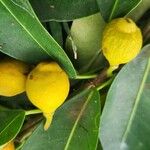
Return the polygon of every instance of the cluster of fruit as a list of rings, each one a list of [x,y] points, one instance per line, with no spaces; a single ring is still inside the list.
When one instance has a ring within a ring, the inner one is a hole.
[[[29,69],[30,70],[28,65],[18,60],[7,58],[0,61],[0,95],[3,96],[14,96],[21,93],[25,91],[28,97],[31,102],[32,103],[42,111],[46,119],[46,122],[44,127],[45,131],[49,126],[52,119],[52,117],[56,109],[63,103],[67,96],[69,92],[69,86],[70,86],[68,77],[67,75],[60,67],[56,62],[42,62],[39,64],[29,73]]]
[[[38,64],[31,72],[28,65],[18,60],[8,58],[0,61],[0,96],[14,96],[23,92],[26,91],[28,97],[32,104],[39,108],[43,113],[44,117],[46,118],[46,122],[43,129],[47,130],[52,120],[55,111],[65,100],[68,95],[70,86],[69,79],[67,75],[56,62],[42,62]],[[109,69],[107,71],[108,75],[120,65],[128,62],[137,56],[141,48],[142,44],[142,35],[140,30],[132,20],[128,18],[119,18],[113,20],[109,23],[106,26],[103,33],[102,46],[102,51],[104,55],[108,61],[110,65]]]

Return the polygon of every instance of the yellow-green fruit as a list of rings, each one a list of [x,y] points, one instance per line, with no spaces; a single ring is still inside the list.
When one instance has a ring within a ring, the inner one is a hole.
[[[2,96],[6,96],[11,97],[9,96],[14,96],[21,93],[25,91],[25,84],[27,77],[28,70],[28,66],[24,63],[18,60],[12,59],[8,59],[8,58],[0,61],[0,95]]]
[[[112,66],[118,66],[119,64],[123,64],[128,62],[137,56],[142,46],[142,35],[140,30],[137,26],[131,19],[127,18],[119,18],[113,20],[109,23],[106,26],[103,33],[102,44],[102,50],[104,55],[108,61],[111,67]]]
[[[43,114],[44,115],[46,119],[46,122],[44,128],[46,131],[50,125],[53,115],[55,111],[65,100],[68,95],[69,91],[70,83],[69,85],[69,80],[67,75],[60,67],[56,62],[42,62],[34,68],[28,76],[26,84],[26,92],[29,99],[33,104],[41,110],[42,110]]]
[[[10,142],[3,147],[2,150],[15,150],[14,142],[12,141]]]

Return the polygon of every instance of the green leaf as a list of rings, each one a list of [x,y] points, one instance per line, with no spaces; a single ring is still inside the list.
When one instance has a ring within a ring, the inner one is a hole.
[[[0,145],[2,145],[6,143],[15,138],[17,134],[18,134],[21,128],[24,121],[25,116],[25,112],[21,110],[1,110],[0,113]]]
[[[100,54],[101,45],[102,33],[105,23],[103,19],[100,14],[101,13],[98,13],[87,17],[86,17],[74,20],[72,25],[71,28],[70,34],[67,39],[66,44],[66,46],[67,52],[70,57],[74,63],[75,66],[79,69],[89,70],[90,67],[94,64],[93,68],[100,68],[102,65],[103,67],[102,58]]]
[[[59,42],[59,46],[60,44],[63,48],[63,39],[62,28],[61,23],[53,21],[51,21],[47,24],[49,24],[51,32],[51,34],[53,37],[57,42],[58,44]]]
[[[1,46],[0,51],[12,57],[14,57],[18,59],[32,63],[36,63],[43,60],[50,58],[56,60],[64,69],[69,75],[71,77],[75,77],[76,75],[75,69],[67,56],[64,51],[50,35],[44,28],[39,21],[33,11],[30,5],[27,0],[23,1],[15,0],[0,0],[0,12],[1,10],[0,17],[0,44]]]
[[[103,150],[99,139],[98,143],[97,148],[96,150]]]
[[[126,15],[136,7],[142,0],[110,0],[112,1],[104,0],[97,0],[98,6],[99,4],[100,11],[105,20],[108,21],[112,20],[114,18],[120,17],[124,17]]]
[[[150,134],[150,127],[149,129],[150,121],[150,82],[150,44],[143,49],[141,54],[135,59],[131,62],[123,67],[123,68],[117,76],[112,85],[109,91],[102,115],[101,121],[100,132],[100,136],[102,145],[104,149],[111,150],[126,150],[124,149],[133,150],[145,150],[150,149],[150,144],[149,140]]]
[[[91,15],[98,12],[99,11],[97,5],[96,0],[43,0],[30,0],[30,2],[32,5],[39,18],[43,21],[48,21],[52,20],[59,21],[68,21],[83,17],[90,15]]]
[[[61,149],[68,150],[95,150],[97,146],[98,138],[99,127],[100,111],[100,99],[99,94],[97,91],[93,90],[86,90],[73,98],[69,100],[58,110],[54,116],[54,118],[50,127],[48,131],[44,131],[43,128],[43,123],[36,129],[26,142],[23,147],[22,150],[30,150],[28,149],[37,150],[44,150],[48,149],[53,150]]]
[[[137,7],[126,16],[130,18],[131,18],[135,21],[136,21],[141,18],[144,13],[150,8],[150,0],[142,0],[142,2],[137,6],[139,7]]]

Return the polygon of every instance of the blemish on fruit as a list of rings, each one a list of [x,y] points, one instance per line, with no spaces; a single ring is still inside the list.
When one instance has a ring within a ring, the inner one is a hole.
[[[32,80],[33,79],[33,75],[30,75],[29,78],[30,79]]]
[[[131,20],[128,18],[126,18],[126,21],[129,23],[131,23]]]

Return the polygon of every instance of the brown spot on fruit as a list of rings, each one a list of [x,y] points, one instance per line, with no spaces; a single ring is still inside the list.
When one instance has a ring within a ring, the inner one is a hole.
[[[126,18],[126,21],[129,23],[131,23],[131,20],[128,18]]]
[[[33,75],[30,75],[29,78],[30,79],[32,80],[33,79]]]

